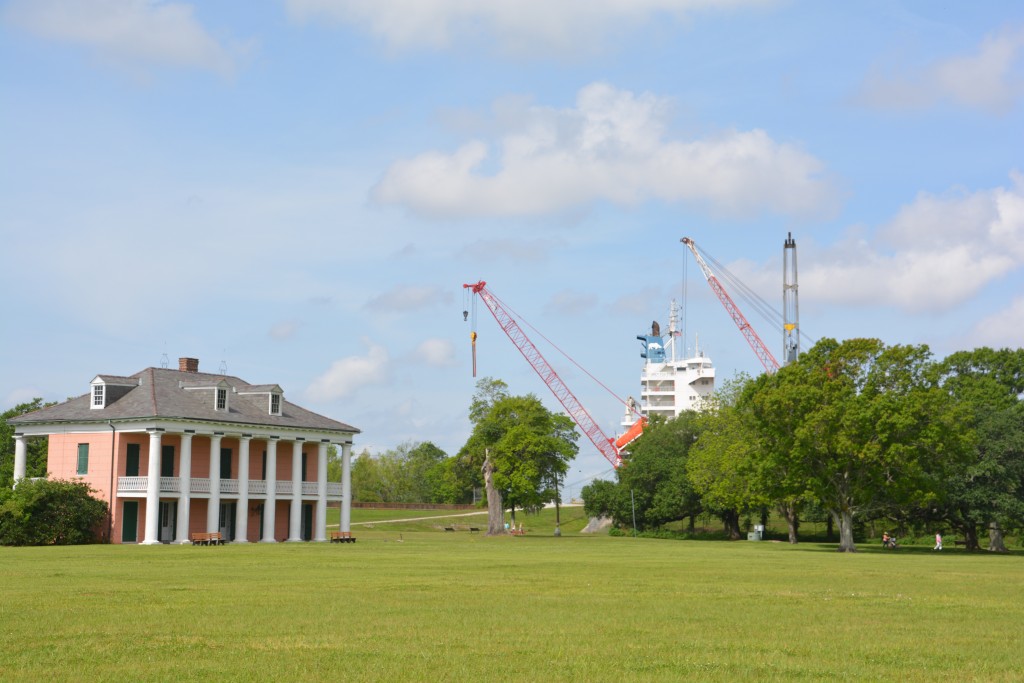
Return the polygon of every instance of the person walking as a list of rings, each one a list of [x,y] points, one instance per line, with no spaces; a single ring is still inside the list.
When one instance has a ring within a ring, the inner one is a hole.
[[[942,550],[942,538],[941,533],[936,533],[935,538],[936,544],[933,550]]]

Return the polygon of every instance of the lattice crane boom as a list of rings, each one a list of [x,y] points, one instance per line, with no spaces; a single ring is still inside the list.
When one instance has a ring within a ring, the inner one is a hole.
[[[486,287],[486,281],[480,281],[474,284],[463,284],[464,288],[468,288],[483,301],[499,325],[523,356],[560,402],[571,417],[605,458],[616,468],[622,465],[621,449],[638,436],[647,420],[643,417],[617,442],[607,437],[601,428],[517,323],[500,302]]]
[[[685,237],[679,240],[686,245],[693,254],[709,285],[741,332],[767,372],[772,373],[779,369],[779,363],[763,342],[702,257],[692,239]]]

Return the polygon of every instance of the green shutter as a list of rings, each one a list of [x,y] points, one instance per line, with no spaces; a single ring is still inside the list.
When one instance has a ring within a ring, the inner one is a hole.
[[[162,445],[161,454],[161,477],[174,477],[174,445]]]
[[[127,454],[125,472],[125,476],[139,476],[140,464],[140,444],[127,444]]]
[[[86,475],[88,472],[88,466],[89,444],[78,444],[78,454],[77,475]]]

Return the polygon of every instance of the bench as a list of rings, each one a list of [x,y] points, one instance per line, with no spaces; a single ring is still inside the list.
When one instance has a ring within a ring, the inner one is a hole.
[[[455,530],[454,526],[448,526],[443,528],[447,532],[454,532]]]
[[[219,532],[193,532],[190,536],[190,538],[192,545],[224,545],[223,535]]]
[[[347,543],[356,543],[356,538],[352,536],[350,531],[334,531],[330,533],[330,542]]]
[[[953,541],[955,547],[956,546],[966,546],[966,541],[957,539]]]
[[[469,531],[472,533],[477,533],[480,531],[479,527],[469,527]]]

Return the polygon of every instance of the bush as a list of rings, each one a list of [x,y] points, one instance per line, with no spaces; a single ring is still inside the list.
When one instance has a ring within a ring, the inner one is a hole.
[[[0,490],[0,545],[68,545],[89,543],[97,541],[97,531],[106,518],[108,507],[106,502],[93,497],[94,490],[85,482],[41,479],[34,480],[24,479],[15,488]]]

